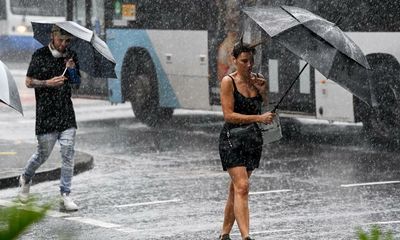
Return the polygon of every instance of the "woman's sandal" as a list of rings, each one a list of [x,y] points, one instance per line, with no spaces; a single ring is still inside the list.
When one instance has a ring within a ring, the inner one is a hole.
[[[220,235],[218,239],[219,240],[231,240],[230,236],[228,235],[230,234],[222,234],[224,235]]]

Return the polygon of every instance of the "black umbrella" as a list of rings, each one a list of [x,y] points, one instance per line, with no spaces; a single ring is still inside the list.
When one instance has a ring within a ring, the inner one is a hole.
[[[371,101],[369,83],[362,83],[368,80],[368,72],[369,66],[365,56],[359,47],[336,25],[306,10],[297,7],[285,6],[279,7],[257,7],[245,8],[243,11],[252,19],[273,39],[278,41],[279,43],[314,67],[326,77],[334,81],[371,106]],[[305,65],[297,77],[292,83],[273,110],[274,111],[278,108],[280,103],[307,65]]]
[[[94,77],[116,78],[115,70],[114,70],[116,63],[114,58],[105,42],[98,37],[93,31],[83,27],[76,23],[71,21],[66,21],[62,22],[32,22],[32,25],[34,34],[34,38],[44,45],[47,45],[51,40],[51,30],[53,25],[56,25],[76,37],[72,39],[69,48],[77,53],[79,62],[80,69],[85,72]]]

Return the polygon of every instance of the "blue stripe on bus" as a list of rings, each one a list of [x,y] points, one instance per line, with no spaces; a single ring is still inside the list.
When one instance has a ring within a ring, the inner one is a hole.
[[[159,103],[161,107],[179,108],[180,104],[177,98],[166,74],[162,66],[159,58],[153,47],[150,39],[146,31],[147,30],[117,29],[107,29],[107,43],[117,63],[115,68],[116,72],[118,78],[121,79],[121,73],[123,61],[125,55],[128,49],[132,47],[141,47],[147,49],[155,65],[158,82],[159,90]],[[114,89],[113,92],[117,92],[119,91]],[[121,89],[118,90],[121,92]]]

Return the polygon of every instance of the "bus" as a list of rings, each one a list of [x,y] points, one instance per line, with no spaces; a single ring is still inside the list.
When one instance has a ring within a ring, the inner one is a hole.
[[[308,0],[301,1],[281,0],[246,1],[224,0],[207,0],[203,1],[177,0],[114,0],[110,1],[80,0],[73,2],[73,9],[85,9],[87,23],[95,14],[105,38],[117,62],[116,67],[117,79],[108,79],[101,92],[101,97],[115,103],[130,101],[136,118],[149,125],[156,125],[159,121],[171,118],[175,108],[211,110],[220,111],[219,82],[222,77],[234,69],[229,54],[234,44],[242,34],[246,42],[255,42],[266,37],[265,32],[242,13],[241,8],[248,6],[270,6],[289,5],[304,8],[333,22],[341,15],[344,19],[339,25],[363,50],[372,69],[369,78],[359,84],[369,84],[371,95],[377,104],[370,107],[352,95],[351,90],[346,90],[311,67],[307,67],[280,106],[279,112],[282,117],[301,117],[346,122],[361,122],[368,136],[374,139],[391,139],[400,136],[400,63],[400,34],[398,30],[400,26],[400,15],[396,14],[400,6],[400,2],[384,0],[377,3],[359,0],[354,1]],[[258,54],[254,68],[268,78],[270,103],[275,104],[305,63],[300,59],[274,41],[257,47]],[[90,85],[85,94],[94,96],[99,94],[89,92]]]
[[[41,21],[45,20],[54,21],[64,21],[66,18],[66,6],[64,0],[42,0],[38,1],[24,0],[0,0],[0,57],[7,57],[20,54],[24,54],[27,56],[31,55],[35,49],[41,47],[41,44],[34,39],[32,30],[31,21]]]

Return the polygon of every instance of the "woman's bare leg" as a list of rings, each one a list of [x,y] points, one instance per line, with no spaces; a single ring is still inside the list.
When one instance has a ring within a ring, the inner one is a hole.
[[[229,234],[230,233],[232,228],[235,221],[234,210],[234,186],[232,180],[231,180],[229,184],[228,196],[227,201],[225,206],[224,215],[224,220],[222,229],[221,236],[225,234]],[[247,174],[249,179],[253,171],[248,171]]]
[[[227,202],[226,203],[224,213],[224,220],[223,224],[222,231],[221,235],[228,234],[229,234],[232,228],[235,221],[234,210],[234,186],[232,181],[231,179],[229,186]]]
[[[242,238],[249,236],[249,209],[248,204],[249,182],[249,176],[252,174],[247,172],[245,167],[235,167],[228,169],[229,174],[230,174],[233,185],[234,191],[234,198],[233,203],[234,215],[240,231]]]

